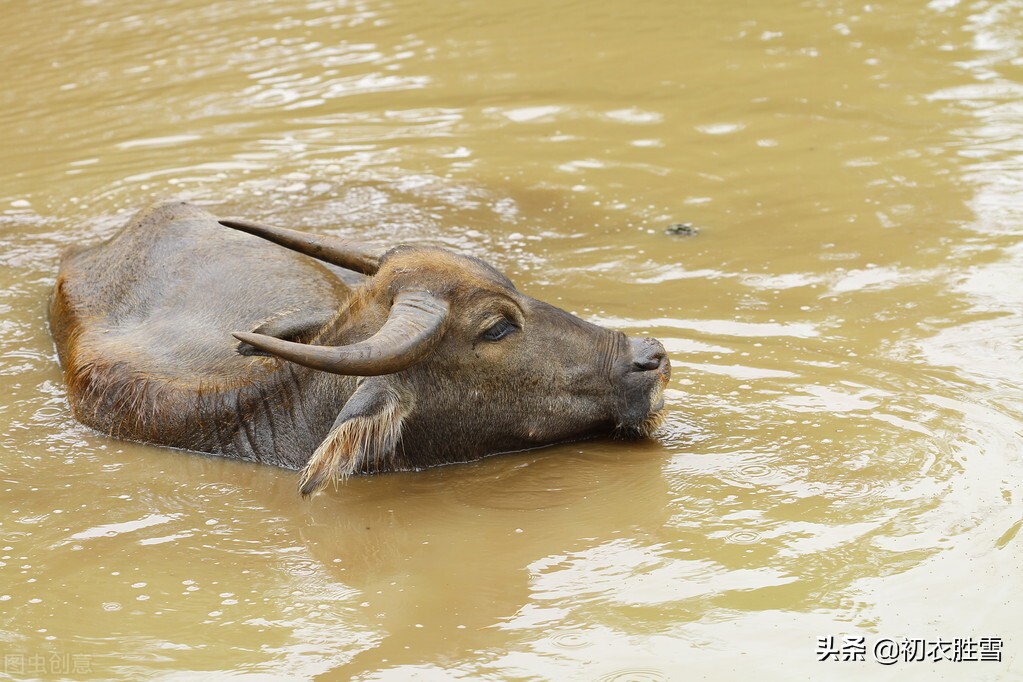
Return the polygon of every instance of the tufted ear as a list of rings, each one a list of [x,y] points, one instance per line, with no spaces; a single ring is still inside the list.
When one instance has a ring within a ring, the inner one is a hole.
[[[408,411],[386,376],[362,378],[358,387],[339,414],[327,436],[310,458],[303,472],[300,484],[300,493],[305,497],[324,488],[330,480],[338,481],[364,469],[375,470],[380,468],[384,460],[392,458],[401,433],[402,423]]]

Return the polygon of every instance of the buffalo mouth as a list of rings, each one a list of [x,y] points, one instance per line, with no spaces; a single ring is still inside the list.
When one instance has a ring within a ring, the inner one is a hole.
[[[645,415],[632,421],[618,424],[614,430],[613,437],[628,440],[651,438],[664,421],[666,416],[664,408],[665,404],[664,390],[668,380],[668,374],[658,372],[658,378],[648,395],[649,407]]]

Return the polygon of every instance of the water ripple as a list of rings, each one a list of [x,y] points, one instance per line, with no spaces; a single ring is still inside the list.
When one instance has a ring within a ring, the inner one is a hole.
[[[551,642],[559,648],[566,649],[577,649],[591,646],[593,642],[583,634],[567,632],[555,634],[550,637]]]
[[[598,678],[598,682],[665,682],[669,679],[664,673],[658,670],[650,668],[635,668],[631,669],[623,669],[609,673]]]
[[[760,533],[750,530],[739,530],[731,533],[727,536],[727,542],[735,544],[754,544],[760,542],[762,537]]]

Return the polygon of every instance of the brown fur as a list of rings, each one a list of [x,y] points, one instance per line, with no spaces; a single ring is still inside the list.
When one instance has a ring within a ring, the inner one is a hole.
[[[130,354],[112,358],[104,346],[87,340],[85,331],[96,324],[91,321],[82,322],[68,301],[65,288],[59,285],[51,304],[51,319],[63,321],[59,328],[68,331],[57,343],[72,412],[79,421],[116,437],[143,442],[159,442],[167,431],[178,428],[177,417],[196,414],[199,401],[224,402],[247,386],[249,382],[198,382],[143,373],[133,369]]]

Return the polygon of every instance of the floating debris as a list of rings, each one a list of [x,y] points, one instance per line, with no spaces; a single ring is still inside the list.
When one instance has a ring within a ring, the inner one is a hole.
[[[666,228],[665,233],[669,235],[684,236],[694,236],[700,232],[699,228],[690,223],[675,223]]]

